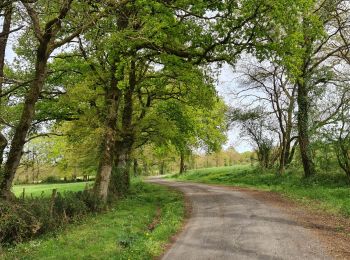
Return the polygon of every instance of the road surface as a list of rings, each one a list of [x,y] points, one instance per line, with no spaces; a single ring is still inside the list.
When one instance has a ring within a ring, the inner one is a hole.
[[[152,178],[149,182],[170,186],[180,190],[187,196],[192,205],[192,212],[189,220],[184,230],[179,236],[176,241],[164,256],[162,260],[188,260],[255,259],[332,259],[324,253],[318,240],[304,228],[277,208],[255,199],[248,194],[240,191],[200,184],[167,181],[159,178]]]

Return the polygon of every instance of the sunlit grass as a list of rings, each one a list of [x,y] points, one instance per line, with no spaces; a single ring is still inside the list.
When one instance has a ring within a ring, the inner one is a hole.
[[[310,179],[304,179],[301,174],[296,171],[290,170],[286,172],[283,176],[277,176],[275,170],[263,171],[248,165],[238,166],[203,169],[189,171],[185,174],[181,175],[170,176],[178,180],[217,184],[221,184],[233,186],[248,187],[281,193],[292,199],[300,201],[306,204],[326,210],[330,212],[350,216],[350,186],[346,177],[342,174],[318,174]]]
[[[40,196],[47,197],[51,195],[53,189],[57,189],[58,192],[72,191],[75,192],[83,190],[87,187],[86,186],[90,187],[94,184],[91,182],[77,182],[73,183],[67,183],[47,184],[43,184],[21,185],[15,185],[12,190],[17,197],[22,196],[23,192],[23,187],[25,190],[25,194],[26,198],[31,196],[36,197]]]

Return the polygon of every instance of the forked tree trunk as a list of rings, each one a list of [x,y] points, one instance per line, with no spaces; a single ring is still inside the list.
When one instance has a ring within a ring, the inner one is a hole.
[[[304,176],[308,178],[309,177],[315,175],[315,168],[314,163],[312,157],[312,153],[310,145],[309,130],[309,111],[310,103],[308,94],[307,87],[303,81],[299,80],[298,85],[298,95],[297,99],[298,105],[298,126],[299,144],[301,156],[304,172]]]

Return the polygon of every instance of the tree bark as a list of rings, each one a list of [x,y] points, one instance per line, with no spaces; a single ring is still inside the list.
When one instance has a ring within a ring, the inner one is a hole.
[[[287,150],[286,152],[287,147],[286,142],[286,137],[284,133],[282,133],[282,137],[281,150],[280,156],[279,169],[279,175],[282,175],[284,173],[285,169],[285,157]]]
[[[165,171],[165,161],[163,160],[161,160],[160,165],[159,171],[159,175],[164,175]]]
[[[124,193],[126,193],[129,191],[130,187],[130,174],[132,162],[131,153],[131,148],[124,156],[124,162],[125,160],[124,167],[122,173],[122,185],[124,189]]]
[[[35,73],[35,77],[25,98],[24,106],[23,108],[21,117],[19,122],[15,129],[14,136],[11,143],[11,148],[6,162],[4,168],[4,172],[2,181],[0,184],[0,196],[6,198],[13,197],[11,191],[12,183],[18,166],[20,162],[25,141],[27,135],[35,114],[35,105],[38,99],[46,78],[47,72],[47,61],[50,53],[49,46],[50,39],[45,39],[47,40],[41,42],[38,49],[36,57]]]
[[[105,123],[106,131],[103,142],[102,149],[102,153],[96,177],[94,188],[95,193],[102,201],[106,202],[110,188],[111,178],[114,164],[116,166],[116,170],[118,170],[120,159],[121,153],[115,153],[118,145],[118,141],[116,140],[117,134],[118,111],[122,97],[122,91],[118,89],[117,85],[119,79],[117,79],[115,75],[117,70],[116,61],[115,61],[111,68],[111,86],[109,90],[107,90],[106,99],[108,110],[107,118]],[[118,29],[122,30],[128,27],[129,19],[129,12],[127,7],[124,7],[120,13],[117,20]],[[124,121],[124,114],[123,119]]]
[[[136,63],[134,58],[132,58],[130,66],[129,79],[129,85],[127,89],[124,94],[124,105],[122,117],[122,130],[121,135],[122,139],[117,148],[118,152],[122,154],[124,162],[124,166],[122,169],[121,180],[120,184],[123,186],[118,189],[125,193],[129,190],[130,184],[130,172],[132,161],[131,155],[133,147],[135,140],[135,136],[134,129],[132,123],[134,107],[133,101],[133,97],[136,86]]]
[[[133,164],[133,172],[134,176],[138,176],[138,160],[135,158],[134,157]]]
[[[12,5],[8,5],[10,6],[7,6],[4,13],[4,17],[3,26],[1,34],[3,35],[0,39],[0,108],[2,105],[1,96],[3,88],[4,80],[4,74],[5,60],[6,48],[11,27],[12,15]],[[1,133],[2,127],[0,127],[0,168],[2,167],[3,157],[4,155],[4,151],[7,146],[8,142],[5,136]]]
[[[118,115],[118,110],[120,101],[121,93],[117,86],[118,80],[115,75],[116,71],[116,62],[114,62],[111,68],[111,76],[110,87],[106,90],[105,99],[107,110],[107,116],[105,122],[105,132],[104,134],[101,152],[101,156],[94,186],[94,191],[96,196],[105,202],[107,201],[109,185],[114,161],[114,156],[115,144],[117,121]]]
[[[180,155],[180,169],[179,173],[182,174],[185,172],[185,156],[184,152],[181,152]]]
[[[110,165],[114,164],[115,170],[115,175],[112,180],[111,185],[107,191],[109,191],[115,195],[119,196],[123,196],[128,190],[130,186],[130,173],[132,162],[131,154],[134,143],[134,130],[132,125],[133,111],[133,96],[136,85],[136,73],[135,62],[136,61],[132,60],[130,68],[129,77],[129,85],[123,94],[121,91],[120,95],[124,94],[123,99],[123,104],[124,106],[122,112],[122,125],[120,130],[117,130],[116,121],[115,126],[115,134],[118,135],[119,133],[118,140],[114,140],[113,152],[114,156],[114,162]]]
[[[302,161],[304,170],[304,176],[307,178],[315,174],[315,168],[314,163],[312,157],[312,153],[310,145],[309,128],[309,110],[310,104],[307,87],[301,78],[299,79],[297,85],[298,83],[298,94],[297,98],[298,106],[298,128],[299,136],[298,138],[301,156]]]

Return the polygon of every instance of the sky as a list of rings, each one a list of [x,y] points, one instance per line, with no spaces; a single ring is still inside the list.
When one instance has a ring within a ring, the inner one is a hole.
[[[237,74],[235,74],[231,66],[225,64],[220,71],[218,77],[218,81],[216,85],[217,90],[219,94],[225,101],[229,105],[234,105],[235,101],[232,94],[238,85]],[[230,129],[228,133],[228,140],[224,146],[224,148],[229,148],[227,147],[233,146],[239,152],[251,151],[252,149],[251,145],[246,141],[239,137],[239,128],[233,126],[233,129]],[[9,62],[13,61],[15,55],[12,49],[13,44],[13,40],[10,40],[8,47],[6,51],[6,60]]]
[[[238,88],[239,83],[238,75],[234,73],[233,68],[229,65],[225,64],[222,68],[218,76],[218,81],[216,87],[219,94],[229,106],[234,106],[236,101],[234,98],[233,92]],[[240,153],[253,150],[252,146],[245,140],[239,136],[240,132],[239,127],[234,127],[228,131],[228,140],[224,147],[225,148],[232,146]]]

